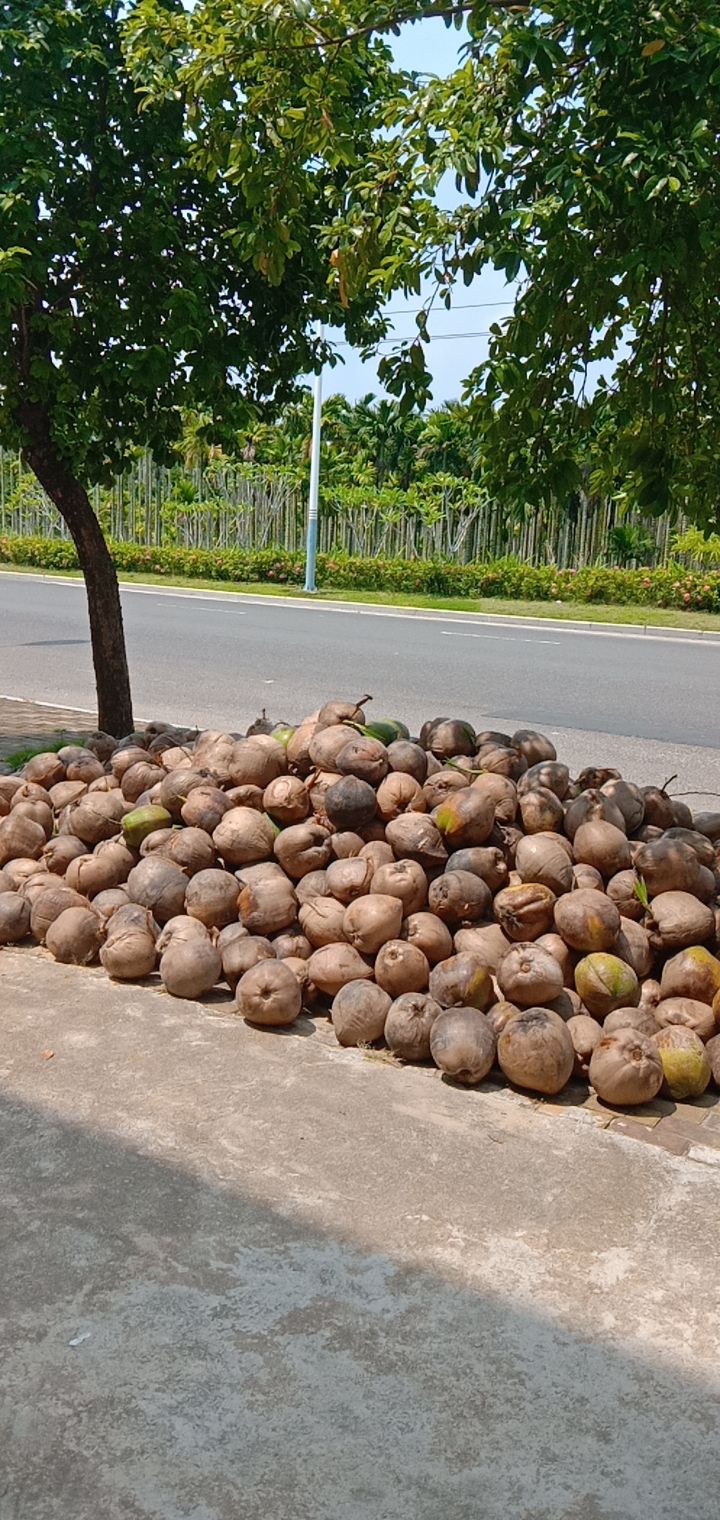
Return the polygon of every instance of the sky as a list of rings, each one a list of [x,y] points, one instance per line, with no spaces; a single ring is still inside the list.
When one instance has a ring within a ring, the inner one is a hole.
[[[433,378],[432,405],[460,398],[463,379],[487,354],[487,339],[482,335],[492,322],[508,312],[508,289],[502,275],[488,269],[468,287],[459,284],[451,312],[434,310],[429,325],[430,334],[437,338],[425,352]],[[465,34],[446,28],[441,20],[431,20],[404,26],[400,37],[391,40],[397,60],[404,67],[443,75],[449,73],[456,65]],[[354,401],[369,392],[383,394],[377,375],[377,359],[362,362],[358,354],[346,348],[340,348],[343,363],[324,373],[324,394],[340,392]],[[420,304],[417,297],[406,299],[399,293],[389,302],[389,310],[395,314],[392,327],[399,338],[415,335],[414,314]],[[342,333],[328,335],[341,340]]]

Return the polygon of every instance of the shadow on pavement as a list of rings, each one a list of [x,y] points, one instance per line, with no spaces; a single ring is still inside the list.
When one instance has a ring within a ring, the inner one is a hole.
[[[0,1103],[1,1311],[0,1520],[315,1520],[647,1520],[717,1520],[717,1397],[708,1386],[572,1331],[548,1314],[508,1300],[499,1276],[496,1295],[480,1294],[308,1226],[221,1185],[20,1102]],[[402,1234],[402,1176],[398,1176],[398,1235]],[[357,1166],[363,1168],[362,1135],[358,1134]]]

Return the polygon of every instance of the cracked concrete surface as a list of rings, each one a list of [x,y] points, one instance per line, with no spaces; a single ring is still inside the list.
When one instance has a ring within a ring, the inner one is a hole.
[[[720,1172],[581,1123],[543,1118],[507,1094],[455,1090],[431,1074],[338,1049],[325,1025],[305,1021],[285,1034],[250,1029],[229,1013],[229,996],[202,1005],[180,1002],[149,988],[113,986],[100,972],[55,966],[38,951],[0,951],[0,1352],[0,1520],[410,1520],[716,1520],[719,1314],[716,1289]]]

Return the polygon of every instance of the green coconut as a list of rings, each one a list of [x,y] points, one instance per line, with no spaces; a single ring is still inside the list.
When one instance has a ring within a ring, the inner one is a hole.
[[[138,848],[147,836],[156,830],[169,828],[173,821],[170,813],[164,807],[157,805],[149,805],[137,808],[125,815],[122,821],[122,831],[125,843],[132,848]]]
[[[602,1020],[615,1008],[637,1006],[640,998],[640,988],[637,975],[632,967],[618,957],[607,953],[597,952],[584,957],[575,968],[575,988],[587,1010],[595,1017]]]
[[[712,1075],[711,1062],[702,1040],[688,1027],[677,1025],[663,1027],[654,1038],[659,1052],[664,1076],[663,1091],[676,1101],[700,1096],[705,1092]]]

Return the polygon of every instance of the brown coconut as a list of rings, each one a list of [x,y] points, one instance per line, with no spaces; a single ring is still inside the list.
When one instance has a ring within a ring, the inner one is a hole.
[[[293,972],[284,962],[275,960],[261,961],[245,973],[237,984],[236,997],[238,1013],[251,1023],[271,1027],[284,1027],[294,1023],[302,1010],[302,993],[300,984]]]
[[[58,962],[86,966],[96,960],[104,938],[104,929],[100,918],[90,906],[72,906],[67,908],[52,922],[47,930],[45,941],[47,948]]]
[[[388,1010],[385,1022],[384,1033],[387,1045],[396,1056],[406,1061],[419,1061],[429,1059],[431,1051],[430,1038],[434,1022],[441,1012],[440,1005],[428,994],[421,992],[406,992],[395,999]]]
[[[591,889],[580,889],[559,897],[554,908],[554,921],[556,930],[567,945],[576,950],[587,953],[612,949],[621,927],[620,913],[617,907],[604,893]]]
[[[485,1015],[475,1008],[450,1008],[440,1012],[432,1022],[430,1032],[430,1053],[436,1065],[446,1076],[463,1085],[476,1085],[488,1074],[495,1060],[496,1036]]]
[[[589,1067],[589,1079],[601,1101],[620,1106],[637,1105],[652,1101],[660,1090],[663,1080],[663,1069],[655,1041],[636,1029],[626,1026],[607,1033],[604,1031],[592,1054]]]
[[[547,1008],[533,1007],[522,1010],[507,1021],[498,1038],[497,1051],[499,1064],[505,1076],[517,1086],[552,1096],[561,1091],[571,1076],[575,1062],[575,1049],[566,1024],[560,1016]]]
[[[385,941],[377,954],[375,965],[375,981],[394,999],[405,993],[424,991],[427,987],[430,973],[429,963],[424,953],[415,946],[396,937]]]
[[[563,991],[563,972],[558,962],[549,951],[531,942],[514,944],[500,962],[496,975],[497,982],[504,999],[520,1006],[544,1006]]]
[[[380,894],[371,894],[353,901],[347,908],[342,919],[342,936],[363,955],[375,955],[390,941],[398,940],[402,926],[403,910],[401,901],[396,897]]]
[[[387,1014],[391,1004],[391,999],[388,993],[371,981],[360,980],[346,983],[334,997],[331,1009],[331,1017],[335,1034],[339,1044],[348,1047],[368,1044],[382,1037]]]

